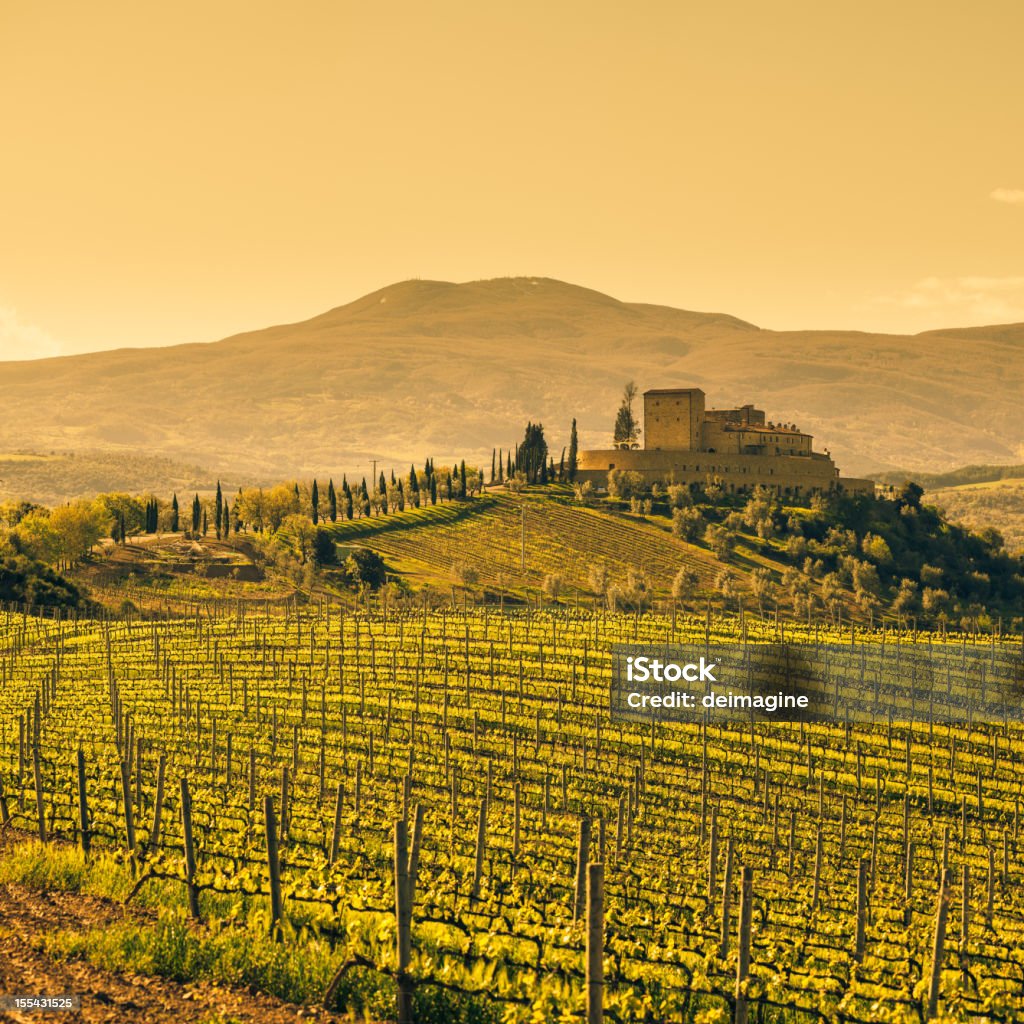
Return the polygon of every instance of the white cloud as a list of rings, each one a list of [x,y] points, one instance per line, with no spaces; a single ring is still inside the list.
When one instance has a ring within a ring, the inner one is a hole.
[[[990,193],[990,198],[998,202],[1013,204],[1024,204],[1024,189],[997,188]]]
[[[935,326],[960,326],[1018,322],[1024,321],[1024,275],[997,277],[970,275],[954,278],[929,277],[921,279],[902,294],[879,297],[877,304],[927,314],[927,320]]]
[[[21,321],[13,308],[0,306],[0,360],[24,360],[61,355],[64,347],[55,339],[37,326]]]

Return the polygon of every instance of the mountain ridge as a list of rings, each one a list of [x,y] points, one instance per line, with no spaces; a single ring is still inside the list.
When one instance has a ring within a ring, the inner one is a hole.
[[[723,313],[689,311],[652,303],[629,303],[581,286],[542,277],[515,277],[463,283],[410,279],[387,286],[304,320],[234,334],[221,341],[112,351],[1,363],[0,451],[95,449],[141,451],[200,464],[235,475],[361,472],[372,460],[401,467],[424,457],[488,459],[492,447],[514,445],[528,419],[545,423],[556,460],[575,415],[582,447],[606,446],[624,381],[634,378],[640,387],[699,386],[706,391],[709,408],[754,403],[772,419],[795,422],[816,435],[816,448],[831,450],[846,475],[888,468],[939,471],[968,463],[1019,461],[1024,449],[1012,369],[1021,366],[1024,323],[893,336],[847,331],[774,331]],[[962,349],[969,340],[972,358],[964,361]]]

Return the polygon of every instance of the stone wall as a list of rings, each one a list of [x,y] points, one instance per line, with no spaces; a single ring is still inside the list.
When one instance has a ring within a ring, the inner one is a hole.
[[[703,485],[709,476],[719,478],[727,492],[746,491],[761,485],[783,494],[798,497],[835,489],[856,493],[874,493],[874,481],[841,477],[831,458],[824,454],[798,455],[748,455],[688,451],[603,449],[579,451],[577,480],[592,482],[596,488],[606,487],[608,470],[614,468],[639,473],[647,483],[678,483]]]

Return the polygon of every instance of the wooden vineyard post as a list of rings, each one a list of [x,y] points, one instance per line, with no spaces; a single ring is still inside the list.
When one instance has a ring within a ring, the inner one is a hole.
[[[192,918],[197,921],[201,920],[198,892],[195,886],[196,862],[192,823],[191,800],[187,779],[183,777],[180,784],[181,808],[184,853],[186,868],[186,880],[189,908]]]
[[[256,797],[256,751],[254,747],[251,747],[249,753],[248,790],[248,800],[247,804],[250,814],[255,811]]]
[[[479,805],[478,823],[475,853],[473,878],[471,894],[471,898],[474,902],[479,898],[486,844],[487,806],[486,798],[482,798]]]
[[[161,838],[162,812],[164,800],[166,763],[166,755],[161,753],[158,763],[157,778],[157,786],[155,798],[152,827],[149,842],[149,848],[153,850],[157,849]]]
[[[712,806],[710,834],[710,842],[707,885],[707,895],[709,906],[713,900],[717,883],[718,849],[718,829],[717,806]]]
[[[396,939],[398,1002],[398,1024],[413,1024],[412,980],[409,974],[411,959],[411,938],[412,904],[408,872],[408,848],[407,823],[399,818],[394,824],[394,861],[395,897],[397,935]]]
[[[121,760],[120,766],[123,806],[127,846],[128,850],[133,853],[136,848],[133,803],[130,776],[130,770],[127,760]]]
[[[512,854],[514,861],[518,861],[520,854],[521,801],[521,783],[517,780],[514,785],[513,829]]]
[[[726,842],[725,864],[721,908],[721,924],[720,941],[718,954],[720,959],[724,959],[727,955],[729,946],[731,907],[731,894],[733,867],[733,840],[730,836]]]
[[[823,850],[823,834],[820,825],[816,832],[815,851],[815,856],[813,874],[812,905],[812,910],[817,910],[820,902],[820,886]]]
[[[6,826],[10,820],[10,811],[6,795],[4,790],[2,778],[0,778],[0,825]]]
[[[587,864],[587,875],[586,968],[587,1024],[603,1024],[603,1000],[604,972],[603,955],[604,949],[603,864],[599,862]]]
[[[278,925],[282,919],[283,909],[280,870],[280,853],[278,839],[277,821],[275,816],[272,796],[267,794],[264,801],[266,842],[270,885],[271,909],[271,927]]]
[[[574,920],[579,920],[583,917],[585,909],[586,885],[586,867],[589,861],[590,833],[591,820],[584,815],[580,820],[579,825],[574,905]]]
[[[904,921],[905,927],[909,927],[912,922],[913,914],[912,898],[913,894],[913,879],[915,848],[915,842],[909,839],[906,846],[905,879],[905,898]]]
[[[283,840],[287,833],[290,823],[288,811],[290,798],[290,779],[288,765],[283,765],[281,773],[281,791],[280,796],[281,804],[280,827],[280,836]]]
[[[858,863],[857,890],[855,951],[854,957],[857,962],[862,962],[864,954],[867,912],[868,880],[869,859],[863,856]]]
[[[735,1003],[734,1024],[747,1024],[748,1016],[748,1006],[746,992],[746,984],[749,974],[753,900],[751,867],[743,867],[741,877],[741,896],[738,940],[739,944],[735,990]]]
[[[626,798],[623,796],[619,798],[617,811],[615,852],[616,864],[621,863],[623,851],[624,829],[625,807]]]
[[[424,817],[424,808],[422,804],[417,804],[413,814],[413,827],[408,860],[408,879],[410,904],[414,899],[417,881]]]
[[[344,789],[344,784],[339,782],[336,788],[336,794],[335,811],[329,857],[329,865],[333,866],[337,858],[341,832],[343,807]]]
[[[79,747],[77,754],[77,775],[80,843],[83,854],[88,857],[90,849],[90,836],[88,803],[86,785],[86,768],[84,751]]]
[[[988,861],[988,868],[986,882],[986,917],[989,928],[992,927],[994,904],[995,868],[995,852],[993,847],[989,845],[987,853]]]
[[[942,967],[944,956],[945,936],[948,912],[950,872],[947,868],[943,874],[942,883],[938,895],[932,961],[930,970],[926,1018],[930,1020],[936,1016],[941,984]]]
[[[971,884],[968,864],[964,863],[962,867],[961,931],[960,954],[961,966],[964,976],[965,987],[968,981],[968,968],[969,964],[968,953],[971,908],[970,903]]]
[[[46,838],[45,806],[40,763],[40,757],[38,744],[33,744],[33,775],[37,816],[39,841],[45,844]]]

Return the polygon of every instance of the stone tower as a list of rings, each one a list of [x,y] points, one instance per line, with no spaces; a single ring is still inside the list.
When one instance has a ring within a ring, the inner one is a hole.
[[[644,448],[650,450],[665,450],[698,451],[702,446],[703,425],[705,418],[705,393],[699,388],[661,389],[649,390],[644,393]]]

